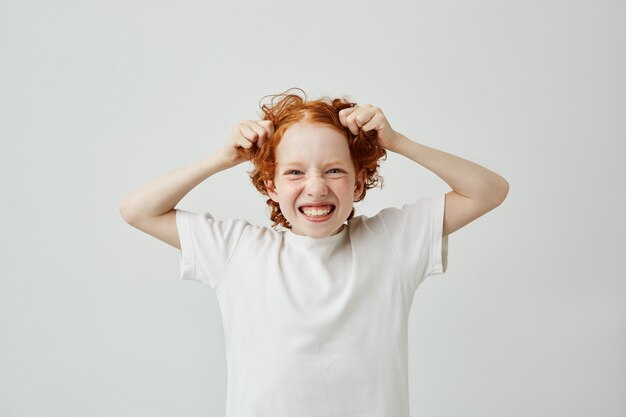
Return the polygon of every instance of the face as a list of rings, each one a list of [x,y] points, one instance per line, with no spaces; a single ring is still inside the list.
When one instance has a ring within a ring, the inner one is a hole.
[[[326,237],[337,233],[350,214],[353,207],[354,200],[360,196],[363,190],[364,178],[364,171],[357,175],[351,159],[346,137],[334,128],[323,124],[313,124],[301,122],[290,127],[286,130],[276,150],[277,165],[273,182],[266,183],[269,197],[279,204],[282,214],[291,223],[293,233],[317,238]]]

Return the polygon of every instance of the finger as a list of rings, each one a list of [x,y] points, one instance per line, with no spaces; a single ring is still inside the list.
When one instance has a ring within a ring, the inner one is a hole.
[[[264,143],[267,137],[268,133],[266,129],[261,125],[255,121],[249,121],[245,124],[256,133],[256,137],[254,138],[248,138],[250,139],[254,142],[256,142],[259,147]]]
[[[343,126],[348,127],[347,120],[346,121],[347,117],[348,116],[353,113],[356,109],[356,107],[348,107],[350,108],[345,108],[339,111],[338,115],[339,115],[340,122]]]
[[[240,130],[241,135],[237,142],[238,145],[246,149],[250,149],[257,140],[258,136],[257,132],[248,125],[243,123]]]
[[[358,135],[358,132],[361,126],[368,122],[372,118],[373,114],[372,110],[366,107],[359,106],[357,110],[353,112],[346,118],[348,126],[354,135]]]
[[[241,137],[239,141],[237,142],[237,146],[246,149],[250,149],[254,146],[254,142],[250,141],[250,140],[244,137]]]
[[[274,133],[274,126],[272,120],[261,120],[256,122],[256,124],[263,133],[261,134],[257,143],[257,146],[261,147]]]
[[[364,131],[378,130],[382,126],[384,118],[384,116],[380,113],[375,113],[374,115],[368,122],[361,126],[361,129]]]
[[[355,122],[358,127],[361,128],[368,122],[373,118],[376,113],[376,108],[373,107],[369,105],[365,105],[367,106],[362,107],[360,112],[356,115],[355,116]]]
[[[358,135],[358,126],[355,124],[354,119],[355,117],[361,110],[358,105],[353,107],[344,109],[339,113],[343,113],[340,116],[340,122],[343,117],[343,125],[349,129],[353,135]]]
[[[238,148],[241,148],[247,150],[251,149],[253,147],[254,143],[247,139],[242,137],[236,144],[237,149]]]
[[[270,137],[274,132],[274,125],[272,121],[270,120],[261,120],[257,122],[257,123],[264,127],[267,131],[268,133],[268,137]]]

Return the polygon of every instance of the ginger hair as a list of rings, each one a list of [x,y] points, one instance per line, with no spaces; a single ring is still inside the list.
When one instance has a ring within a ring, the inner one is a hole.
[[[383,179],[378,175],[379,161],[386,159],[386,150],[377,144],[377,132],[374,130],[367,132],[360,130],[357,135],[353,135],[349,129],[341,124],[338,113],[341,109],[357,106],[346,98],[332,98],[325,96],[315,100],[307,100],[306,94],[302,89],[294,88],[302,92],[302,96],[290,93],[291,89],[279,94],[266,96],[262,98],[259,104],[262,111],[261,120],[271,120],[274,126],[274,133],[261,147],[255,146],[248,150],[243,151],[254,167],[248,173],[255,188],[263,195],[268,196],[266,181],[273,181],[277,164],[276,157],[277,148],[284,134],[289,127],[300,122],[324,124],[334,128],[344,135],[348,143],[351,157],[357,175],[362,169],[366,170],[363,192],[354,202],[363,201],[367,190],[383,184]],[[291,230],[291,225],[283,215],[278,203],[269,198],[265,203],[271,208],[270,217],[273,227],[280,225]],[[267,97],[272,98],[269,104],[262,104],[263,99]],[[347,220],[351,219],[355,212],[354,206]]]

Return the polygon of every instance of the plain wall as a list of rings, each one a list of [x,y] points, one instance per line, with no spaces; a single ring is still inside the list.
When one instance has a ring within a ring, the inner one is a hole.
[[[626,293],[624,245],[625,138],[625,3],[617,1],[331,1],[297,2],[290,0],[216,2],[198,1],[28,1],[0,2],[0,166],[1,172],[0,415],[10,417],[115,417],[224,416],[226,371],[222,321],[215,295],[207,286],[179,279],[179,251],[125,223],[117,209],[122,197],[151,179],[204,158],[222,146],[236,121],[258,118],[260,98],[301,86],[310,97],[347,95],[359,103],[381,106],[393,128],[415,141],[466,158],[502,175],[511,186],[504,204],[449,237],[448,273],[425,280],[416,292],[410,320],[410,386],[412,415],[433,417],[626,416]],[[251,185],[244,164],[208,179],[189,193],[177,208],[247,219],[269,227],[264,200]],[[391,152],[381,169],[386,184],[356,205],[358,214],[372,215],[382,208],[449,191],[450,187],[431,171]]]

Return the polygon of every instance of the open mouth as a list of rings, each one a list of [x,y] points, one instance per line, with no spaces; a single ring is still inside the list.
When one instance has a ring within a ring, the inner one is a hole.
[[[325,206],[315,206],[317,207],[307,206],[299,207],[298,210],[306,216],[310,218],[324,219],[324,218],[328,217],[333,213],[335,209],[335,205],[329,205]]]

